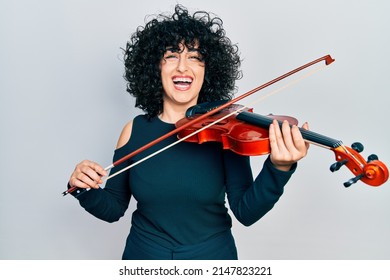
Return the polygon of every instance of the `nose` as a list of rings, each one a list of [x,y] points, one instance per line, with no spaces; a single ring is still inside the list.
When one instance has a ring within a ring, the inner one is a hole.
[[[185,56],[182,55],[184,54],[181,54],[178,61],[177,70],[178,71],[182,73],[186,71],[188,68],[187,62]]]

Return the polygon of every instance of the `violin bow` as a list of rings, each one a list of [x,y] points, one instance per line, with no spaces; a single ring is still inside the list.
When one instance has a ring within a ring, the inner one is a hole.
[[[191,126],[200,121],[205,119],[210,116],[255,93],[290,76],[311,66],[318,63],[324,61],[326,66],[336,61],[329,55],[325,55],[288,72],[276,78],[253,89],[211,110],[193,119],[179,127],[171,131],[152,141],[114,162],[110,165],[105,168],[106,172],[107,171],[129,159],[142,152],[146,150],[160,142],[170,137]],[[121,173],[139,163],[155,155],[157,152],[113,174],[106,178],[107,180]],[[75,191],[80,188],[72,187],[62,193],[64,196],[71,193]],[[159,151],[165,150],[178,143],[179,142],[175,142]],[[186,139],[187,138],[181,138],[180,142]],[[193,133],[195,134],[199,132],[199,130]],[[216,123],[222,120],[217,120]],[[191,133],[188,137],[193,135]],[[214,124],[213,122],[210,126]]]

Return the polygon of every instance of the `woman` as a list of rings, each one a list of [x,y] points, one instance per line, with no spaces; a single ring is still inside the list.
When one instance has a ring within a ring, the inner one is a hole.
[[[275,122],[269,129],[271,152],[258,176],[253,181],[249,158],[221,149],[220,143],[210,142],[201,145],[183,142],[108,180],[104,189],[99,187],[106,172],[99,164],[86,160],[77,165],[69,180],[68,187],[78,187],[80,193],[76,196],[82,207],[95,216],[109,222],[114,222],[124,215],[132,196],[137,200],[137,207],[132,217],[132,225],[123,254],[122,259],[237,259],[237,251],[231,232],[232,221],[225,203],[225,195],[231,211],[240,222],[247,226],[256,222],[271,209],[283,193],[283,188],[296,168],[296,162],[305,156],[308,148],[296,126],[291,128],[284,122],[281,130]],[[125,77],[128,82],[128,92],[136,98],[136,106],[144,110],[146,114],[138,116],[127,124],[120,135],[114,156],[114,161],[174,129],[177,121],[183,118],[188,108],[199,103],[230,98],[235,87],[235,80],[241,77],[239,51],[225,35],[221,20],[205,12],[197,12],[192,15],[182,6],[177,5],[173,16],[159,15],[133,34],[125,50]],[[112,169],[113,173],[175,141],[176,137],[172,136]],[[91,188],[88,192],[81,190]]]

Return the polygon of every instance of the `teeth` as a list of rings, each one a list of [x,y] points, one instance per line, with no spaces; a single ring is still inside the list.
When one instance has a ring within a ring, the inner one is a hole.
[[[185,83],[191,83],[192,81],[192,79],[188,78],[175,78],[174,77],[173,82],[178,83],[182,83],[180,82]]]

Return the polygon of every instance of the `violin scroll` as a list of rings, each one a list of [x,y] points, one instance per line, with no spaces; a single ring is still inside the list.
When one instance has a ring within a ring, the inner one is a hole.
[[[332,172],[339,170],[344,165],[356,176],[344,183],[344,187],[349,187],[360,180],[365,183],[372,186],[376,187],[381,185],[387,181],[389,177],[389,172],[385,164],[379,160],[377,156],[373,154],[368,157],[367,162],[360,154],[364,147],[361,143],[354,143],[349,147],[341,145],[333,149],[336,157],[336,163],[332,164],[330,168]]]

